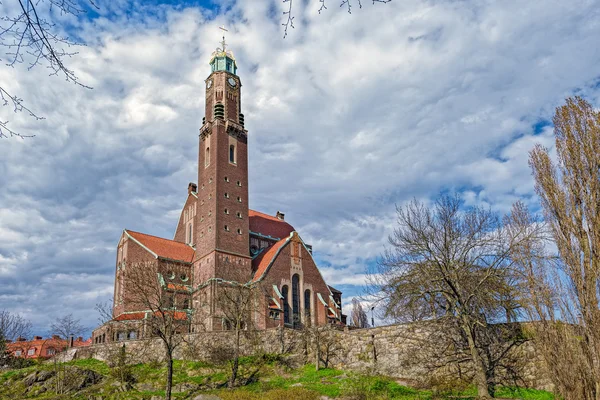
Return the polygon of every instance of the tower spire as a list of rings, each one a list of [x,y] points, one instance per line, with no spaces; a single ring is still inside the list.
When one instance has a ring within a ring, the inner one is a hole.
[[[221,45],[221,49],[217,49],[220,50],[222,52],[226,52],[226,45],[225,36],[225,32],[228,32],[224,25],[218,28],[223,31],[223,35],[222,40],[220,43]]]
[[[209,63],[211,66],[211,72],[220,71],[226,71],[231,73],[235,75],[237,72],[237,67],[236,63],[235,58],[231,50],[227,50],[227,44],[225,38],[225,32],[229,32],[224,26],[218,27],[223,33],[222,41],[220,43],[220,47],[216,48],[212,55]]]

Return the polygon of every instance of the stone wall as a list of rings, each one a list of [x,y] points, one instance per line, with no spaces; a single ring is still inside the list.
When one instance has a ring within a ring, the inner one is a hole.
[[[332,330],[328,332],[329,338],[322,338],[323,342],[330,341],[329,351],[330,365],[340,369],[380,374],[393,377],[406,384],[419,386],[431,383],[432,371],[419,362],[420,351],[427,336],[427,326],[415,324],[398,324],[373,328],[350,330]],[[292,354],[307,362],[314,362],[313,346],[309,344],[314,338],[301,331],[275,328],[262,331],[246,332],[242,340],[242,352],[247,355],[259,352]],[[132,340],[122,342],[94,345],[83,348],[72,349],[62,356],[68,359],[79,358],[94,358],[108,362],[124,343],[132,363],[164,360],[164,352],[160,339]],[[229,348],[233,338],[233,331],[222,331],[184,335],[185,339],[175,352],[175,359],[209,359],[215,350]],[[551,389],[552,387],[544,362],[536,350],[533,342],[526,342],[513,350],[522,365],[519,383],[524,386],[542,389]],[[462,369],[468,375],[468,365]]]

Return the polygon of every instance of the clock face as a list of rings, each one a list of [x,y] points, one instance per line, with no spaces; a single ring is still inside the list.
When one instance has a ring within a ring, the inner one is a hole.
[[[229,85],[232,85],[230,86],[235,87],[237,83],[232,77],[229,77],[228,80]]]
[[[210,89],[212,85],[212,80],[209,80],[207,83],[207,88],[208,88]]]

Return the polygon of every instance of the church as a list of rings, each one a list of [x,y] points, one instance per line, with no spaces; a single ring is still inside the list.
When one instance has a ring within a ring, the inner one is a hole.
[[[113,319],[95,330],[92,336],[93,343],[133,339],[144,336],[143,321],[153,315],[128,300],[132,282],[127,279],[126,266],[146,262],[154,262],[160,266],[158,277],[165,295],[170,295],[170,307],[183,318],[198,318],[200,308],[209,312],[203,312],[205,330],[228,330],[228,324],[214,300],[214,294],[220,283],[233,279],[229,274],[233,267],[247,276],[248,282],[262,285],[266,299],[255,321],[255,329],[264,329],[284,326],[294,328],[327,324],[344,325],[346,317],[341,310],[341,292],[326,284],[312,256],[312,247],[304,242],[298,232],[285,219],[285,215],[280,210],[272,215],[249,209],[248,182],[248,135],[241,106],[241,83],[233,53],[227,49],[224,37],[221,46],[212,55],[210,61],[211,73],[205,81],[205,110],[199,134],[197,183],[190,182],[173,240],[125,229],[117,245],[115,280],[112,315]]]

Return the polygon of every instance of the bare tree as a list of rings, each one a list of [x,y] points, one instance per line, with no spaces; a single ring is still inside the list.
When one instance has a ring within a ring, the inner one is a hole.
[[[476,386],[479,398],[489,398],[494,388],[493,367],[486,352],[493,350],[485,342],[492,342],[486,336],[491,334],[490,325],[506,321],[506,298],[512,297],[511,279],[516,273],[511,255],[513,249],[528,239],[532,233],[509,230],[493,212],[476,207],[462,210],[462,203],[458,196],[442,195],[431,208],[415,200],[406,206],[397,208],[398,226],[389,238],[390,248],[385,252],[376,269],[369,277],[371,294],[378,297],[386,317],[401,321],[410,320],[433,321],[450,343],[455,342],[454,349],[468,359],[472,369],[473,382]]]
[[[331,362],[343,349],[340,342],[337,328],[329,324],[324,325],[317,325],[305,328],[305,333],[312,344],[312,348],[315,359],[315,367],[316,371],[320,371],[321,365],[325,368],[329,368]]]
[[[227,277],[227,280],[220,280],[217,285],[216,290],[215,306],[218,314],[222,315],[223,328],[233,332],[231,347],[230,361],[231,373],[228,382],[230,388],[235,386],[239,370],[239,361],[243,336],[252,334],[255,329],[254,322],[257,316],[261,315],[265,304],[265,296],[259,284],[251,281],[252,275],[250,270],[245,270],[230,262],[226,262],[220,269],[221,276]]]
[[[577,330],[582,339],[578,351],[583,357],[578,357],[579,363],[571,369],[589,370],[593,382],[578,389],[584,391],[575,395],[583,399],[600,399],[600,308],[599,304],[600,266],[600,113],[581,97],[567,98],[565,105],[558,107],[553,119],[556,151],[558,162],[554,163],[549,150],[538,144],[531,152],[529,161],[546,220],[549,225],[560,256],[558,283],[561,287],[553,292],[560,295],[559,303],[561,320],[572,324],[571,328],[554,331],[556,324],[548,325],[550,338],[561,340],[566,347],[574,347],[565,343],[564,332],[571,330]],[[566,399],[576,398],[566,391],[573,390],[568,374],[563,382],[559,384]],[[535,311],[547,320],[554,321],[553,308],[546,306]],[[531,273],[538,281],[546,282],[544,269],[532,268]],[[540,305],[549,305],[540,301]]]
[[[51,332],[58,335],[62,338],[68,341],[73,337],[81,335],[85,332],[87,328],[81,324],[79,319],[74,318],[72,314],[69,314],[62,317],[58,317],[55,322],[51,323]]]
[[[163,277],[170,271],[176,274],[181,268],[180,264],[157,261],[133,263],[129,264],[125,267],[125,281],[124,285],[127,289],[127,300],[133,309],[146,312],[148,316],[145,320],[147,330],[151,335],[159,338],[163,346],[167,367],[165,394],[165,400],[171,400],[173,378],[173,360],[174,352],[186,339],[186,334],[190,332],[193,317],[187,312],[189,306],[185,307],[184,304],[189,304],[190,292],[182,285],[167,285]]]
[[[5,340],[13,340],[13,341],[19,337],[26,338],[31,334],[32,325],[30,321],[25,319],[21,315],[9,312],[8,310],[0,310],[0,336]]]
[[[82,87],[89,88],[81,82],[73,71],[66,66],[65,60],[78,53],[69,49],[75,46],[80,45],[67,37],[63,36],[55,20],[57,16],[71,16],[78,17],[85,13],[87,4],[97,8],[93,0],[40,0],[36,1],[14,0],[17,5],[15,14],[0,16],[0,48],[4,49],[3,61],[11,68],[17,64],[26,63],[29,70],[38,65],[43,65],[47,67],[51,75],[60,75],[66,80]],[[7,91],[5,87],[0,86],[0,100],[4,106],[11,106],[14,112],[25,112],[37,120],[44,119],[23,104],[23,99]],[[8,126],[8,121],[0,121],[0,138],[13,137],[28,137],[33,136],[18,133]],[[1,6],[5,0],[0,2]]]
[[[524,283],[522,288],[525,307],[530,320],[534,321],[528,328],[533,331],[537,349],[544,359],[556,392],[566,400],[595,400],[595,382],[592,363],[587,342],[581,339],[583,330],[573,309],[571,286],[564,283],[560,259],[548,252],[549,239],[543,236],[537,241],[531,241],[516,249],[513,257],[521,269]],[[521,226],[521,229],[532,229],[533,226],[542,224],[539,218],[533,217],[521,202],[514,205],[512,214],[513,226]]]
[[[359,300],[355,298],[352,299],[351,323],[352,326],[360,328],[365,328],[369,327],[368,321],[368,317],[361,304]]]

